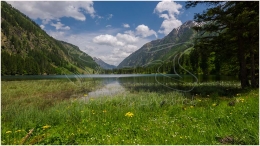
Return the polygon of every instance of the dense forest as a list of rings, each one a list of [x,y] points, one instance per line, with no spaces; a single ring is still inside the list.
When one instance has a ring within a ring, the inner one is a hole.
[[[64,74],[87,73],[92,73],[94,69],[98,66],[92,58],[87,54],[82,52],[78,47],[68,43],[56,40],[50,36],[44,31],[33,21],[7,3],[2,1],[1,4],[1,75],[27,75],[50,74]]]
[[[192,27],[197,32],[197,36],[194,39],[194,47],[188,49],[184,52],[178,52],[174,57],[174,59],[163,61],[159,61],[151,66],[137,66],[133,68],[123,68],[111,70],[105,70],[105,73],[119,73],[117,74],[126,73],[174,73],[185,74],[189,73],[185,69],[195,74],[212,75],[223,75],[236,76],[240,79],[242,88],[250,86],[253,87],[258,87],[259,77],[259,2],[186,2],[186,8],[188,9],[202,3],[209,8],[201,14],[196,14],[193,19],[198,23],[203,23],[203,25]]]
[[[105,73],[124,74],[139,73],[148,74],[153,73],[188,74],[187,70],[193,74],[214,75],[222,75],[237,76],[241,81],[242,88],[249,87],[258,87],[259,77],[259,2],[186,2],[186,10],[201,3],[209,8],[201,14],[195,14],[194,20],[198,24],[204,25],[194,25],[193,21],[189,21],[178,30],[174,29],[169,35],[160,40],[156,40],[146,44],[123,61],[117,69],[107,70],[102,70],[88,54],[81,52],[78,47],[68,43],[56,40],[50,36],[44,31],[33,21],[5,2],[1,2],[1,61],[1,75],[13,75],[64,74],[72,73],[76,74],[87,73]],[[146,53],[147,48],[174,42],[175,43],[186,42],[188,41],[195,44],[184,49],[180,46],[176,48],[172,48],[161,51],[156,51],[157,47],[153,53]],[[192,32],[189,25],[193,25]]]
[[[211,53],[209,56],[205,57],[202,52],[197,52],[199,51],[193,48],[189,48],[191,49],[187,49],[184,53],[180,52],[177,53],[171,60],[163,61],[158,60],[158,61],[153,63],[153,64],[146,66],[140,66],[129,68],[124,68],[109,70],[105,70],[104,73],[125,74],[137,73],[146,74],[155,73],[176,74],[189,74],[186,70],[193,73],[193,74],[214,75],[222,75],[231,76],[235,74],[238,70],[239,69],[235,66],[231,66],[227,63],[222,63],[221,67],[219,61],[215,59],[216,57],[215,53]]]
[[[215,71],[220,71],[222,65],[225,64],[230,65],[229,70],[237,69],[237,73],[233,74],[238,76],[241,82],[241,87],[244,88],[249,86],[254,87],[258,87],[259,73],[259,1],[251,2],[238,2],[231,1],[227,2],[186,2],[186,8],[194,7],[199,4],[205,4],[209,6],[208,10],[200,14],[196,14],[193,19],[197,22],[202,22],[206,23],[202,26],[193,28],[199,33],[199,37],[195,40],[195,50],[203,55],[204,60],[208,62],[208,58],[212,53],[216,54],[215,59],[218,63],[219,68]],[[208,36],[203,35],[204,33],[208,33]]]

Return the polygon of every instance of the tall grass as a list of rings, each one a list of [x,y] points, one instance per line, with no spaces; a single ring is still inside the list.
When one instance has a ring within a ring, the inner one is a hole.
[[[85,102],[76,98],[68,98],[73,96],[71,95],[58,96],[64,92],[72,93],[80,97],[85,95],[79,96],[82,92],[71,83],[63,81],[26,81],[22,82],[2,82],[2,109],[1,118],[2,124],[1,131],[2,139],[1,144],[259,144],[259,94],[258,90],[250,90],[237,92],[228,98],[218,95],[214,95],[205,96],[198,94],[191,97],[193,98],[187,98],[185,94],[178,92],[171,92],[161,93],[141,91],[137,92],[126,92],[112,97],[106,96],[95,98],[90,98]],[[92,87],[91,82],[85,82],[85,90]],[[31,135],[27,134],[33,129]],[[46,95],[54,95],[49,97]],[[29,138],[25,139],[26,135]]]

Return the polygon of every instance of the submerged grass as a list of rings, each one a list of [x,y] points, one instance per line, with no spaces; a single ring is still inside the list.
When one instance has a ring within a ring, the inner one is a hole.
[[[213,94],[207,96],[197,93],[190,98],[179,92],[173,92],[160,93],[143,91],[135,92],[128,92],[110,97],[91,98],[86,102],[72,98],[72,94],[82,91],[72,83],[63,81],[32,81],[2,82],[2,106],[1,119],[2,123],[1,130],[1,144],[97,144],[259,144],[259,91],[249,89],[245,91],[239,90],[231,97],[226,97],[216,93],[213,99]],[[90,91],[93,86],[91,81],[85,81],[84,89]]]

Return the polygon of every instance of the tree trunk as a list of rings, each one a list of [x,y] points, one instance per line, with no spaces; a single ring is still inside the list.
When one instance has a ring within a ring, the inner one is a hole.
[[[243,47],[243,43],[242,45],[243,41],[240,39],[238,39],[238,58],[240,66],[239,76],[240,82],[241,80],[241,85],[242,89],[243,89],[248,86],[247,71],[246,66],[245,51]]]
[[[251,78],[251,87],[256,88],[257,86],[255,72],[255,62],[253,50],[251,48],[250,53],[250,62],[251,70],[250,68]]]

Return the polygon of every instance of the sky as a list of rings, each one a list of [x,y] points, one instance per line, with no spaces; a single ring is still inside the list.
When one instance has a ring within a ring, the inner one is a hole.
[[[199,5],[195,8],[185,9],[185,1],[175,1],[166,0],[162,1],[22,1],[8,1],[8,3],[26,15],[38,24],[43,30],[56,39],[68,42],[75,45],[92,57],[97,57],[109,64],[117,66],[120,62],[132,53],[140,48],[145,44],[153,40],[160,39],[164,37],[174,29],[189,20],[193,20],[194,16],[194,13],[200,13],[207,8],[203,5]]]

